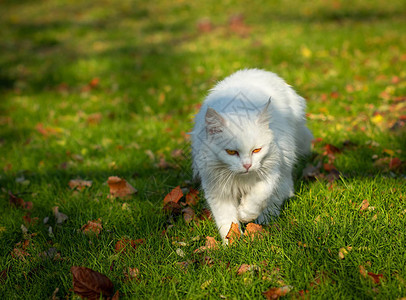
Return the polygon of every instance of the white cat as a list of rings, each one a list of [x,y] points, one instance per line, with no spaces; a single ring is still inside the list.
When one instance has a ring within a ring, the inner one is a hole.
[[[236,72],[217,84],[209,93],[195,119],[195,125],[191,134],[194,177],[200,178],[203,189],[221,236],[224,241],[232,223],[245,223],[255,221],[259,223],[267,223],[270,216],[278,216],[284,200],[294,195],[292,168],[298,156],[309,154],[312,135],[306,126],[305,111],[306,101],[300,96],[276,74],[258,69],[248,69]]]

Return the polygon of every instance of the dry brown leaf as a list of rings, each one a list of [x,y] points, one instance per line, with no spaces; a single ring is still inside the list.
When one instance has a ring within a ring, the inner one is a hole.
[[[246,229],[245,234],[247,234],[250,238],[252,240],[255,238],[262,238],[262,236],[263,230],[262,225],[257,224],[253,223],[249,223],[246,225]]]
[[[59,224],[61,224],[68,219],[68,216],[60,212],[59,213],[59,208],[60,207],[56,206],[52,208],[54,215],[56,219],[56,223]]]
[[[228,239],[230,245],[236,240],[237,240],[241,237],[241,233],[239,227],[240,226],[236,223],[232,223],[229,231],[226,236],[226,239]]]
[[[126,251],[126,248],[130,247],[134,249],[136,249],[138,245],[145,243],[145,240],[143,239],[130,240],[130,239],[123,238],[118,241],[115,246],[115,251],[117,252]]]
[[[7,267],[7,268],[1,271],[0,274],[0,283],[4,283],[7,279],[9,270],[10,270],[10,267]]]
[[[33,208],[33,203],[29,201],[24,201],[23,199],[16,196],[11,193],[11,191],[8,192],[9,196],[9,204],[15,206],[19,208],[23,208],[28,210],[32,210]]]
[[[139,269],[137,268],[133,268],[129,267],[128,270],[127,274],[126,274],[127,276],[126,277],[130,280],[138,279],[139,273]]]
[[[92,300],[100,299],[101,294],[105,298],[113,296],[114,286],[110,279],[106,276],[98,272],[85,267],[74,266],[70,268],[73,276],[73,289],[74,293]]]
[[[194,218],[195,217],[195,213],[193,209],[191,207],[187,207],[182,210],[183,216],[184,219],[186,223],[190,223]]]
[[[121,198],[130,196],[131,195],[137,193],[137,190],[132,186],[124,179],[122,179],[116,176],[112,176],[108,178],[107,183],[109,185],[110,191],[110,195],[114,197],[121,197]]]
[[[292,287],[287,285],[284,285],[286,286],[271,288],[265,292],[263,292],[263,294],[268,300],[273,299],[278,299],[286,295],[291,291]]]
[[[86,222],[88,223],[81,227],[82,232],[85,234],[89,235],[94,234],[97,236],[99,235],[102,229],[101,219],[99,218],[96,220]]]
[[[88,181],[79,179],[71,179],[68,184],[71,189],[75,189],[81,191],[85,189],[87,187],[91,187],[92,185],[92,181]]]
[[[163,201],[164,205],[170,202],[178,203],[179,200],[183,197],[183,193],[180,187],[181,186],[177,186],[168,193],[165,197]]]

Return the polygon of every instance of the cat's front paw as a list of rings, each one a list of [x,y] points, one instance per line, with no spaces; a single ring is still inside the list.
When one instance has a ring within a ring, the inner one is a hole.
[[[245,207],[240,205],[237,210],[238,216],[239,221],[243,223],[247,223],[252,221],[256,219],[259,215],[259,213],[252,211],[251,211]]]

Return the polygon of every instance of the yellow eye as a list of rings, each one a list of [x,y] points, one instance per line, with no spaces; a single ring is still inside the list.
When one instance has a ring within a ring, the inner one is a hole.
[[[232,150],[226,149],[226,152],[230,155],[238,155],[238,152],[236,150]]]
[[[251,152],[256,153],[260,152],[262,148],[258,148],[256,149],[255,149]]]

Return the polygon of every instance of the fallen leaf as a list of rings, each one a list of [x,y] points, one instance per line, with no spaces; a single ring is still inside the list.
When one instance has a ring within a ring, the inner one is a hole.
[[[362,211],[366,210],[369,206],[369,203],[367,199],[364,199],[362,202],[360,209]]]
[[[229,27],[230,31],[239,35],[242,37],[244,37],[248,35],[250,33],[251,29],[250,27],[246,25],[244,18],[244,16],[240,15],[234,15],[236,16],[232,16],[229,21]]]
[[[29,210],[31,210],[33,207],[33,203],[31,202],[25,202],[23,199],[16,196],[11,193],[11,191],[8,192],[9,196],[9,201],[10,205],[15,206],[19,208],[23,208]]]
[[[122,198],[127,197],[133,194],[137,193],[137,190],[132,186],[124,179],[122,179],[116,176],[112,176],[108,178],[107,183],[109,185],[110,191],[110,195],[114,197],[118,197]]]
[[[27,212],[27,214],[23,216],[23,218],[24,222],[28,225],[35,225],[39,220],[39,218],[37,217],[31,218],[31,212]]]
[[[11,256],[14,258],[18,258],[22,260],[25,260],[26,257],[31,255],[23,249],[16,247],[16,249],[15,247],[11,253]]]
[[[207,250],[214,250],[218,248],[218,245],[216,240],[215,239],[215,238],[208,236],[206,236],[206,241],[205,246],[202,246],[195,250],[194,253],[199,253],[203,252]]]
[[[59,224],[61,224],[68,219],[68,216],[60,212],[59,213],[59,208],[60,207],[56,206],[52,208],[54,215],[56,219],[56,223]]]
[[[326,172],[330,172],[334,170],[335,169],[337,168],[332,164],[326,163],[325,164],[324,162],[323,167]]]
[[[169,202],[165,204],[163,208],[164,211],[175,216],[180,215],[182,208],[180,204],[175,202]]]
[[[236,223],[232,223],[230,227],[230,229],[226,236],[226,239],[228,239],[230,245],[236,240],[240,238],[241,237],[241,233],[239,227],[240,226]]]
[[[96,77],[97,78],[93,78],[89,83],[89,85],[91,88],[95,88],[99,85],[100,79]]]
[[[200,220],[205,220],[203,219],[212,220],[212,215],[210,210],[206,208],[204,208],[203,210],[202,208],[201,215],[199,217]]]
[[[237,270],[237,275],[240,275],[245,273],[249,271],[257,271],[261,269],[258,266],[254,265],[246,264],[242,264]]]
[[[187,269],[192,262],[190,261],[183,261],[181,262],[177,262],[177,264],[182,271],[186,272],[187,270]]]
[[[211,278],[210,280],[208,280],[202,283],[201,288],[201,289],[205,289],[211,284],[212,280]]]
[[[340,259],[344,259],[345,258],[345,254],[346,256],[349,252],[347,251],[352,248],[348,248],[342,247],[339,250],[339,251],[338,255]]]
[[[394,157],[390,159],[389,164],[389,169],[391,170],[395,170],[399,168],[402,164],[402,162],[399,158],[395,157]]]
[[[292,289],[292,287],[287,285],[284,285],[286,286],[271,288],[265,292],[263,292],[263,294],[268,300],[273,299],[278,299],[288,294]]]
[[[0,283],[4,283],[7,279],[9,270],[10,270],[10,267],[7,267],[7,268],[1,271],[0,274]]]
[[[139,273],[139,269],[137,268],[133,268],[129,267],[128,269],[127,276],[129,280],[131,280],[138,279]]]
[[[92,185],[92,181],[88,181],[79,179],[71,179],[68,184],[71,189],[75,189],[81,191],[85,189],[87,187],[91,187]]]
[[[182,249],[178,248],[176,250],[176,254],[181,257],[184,257],[185,255],[184,251]]]
[[[364,266],[360,265],[359,267],[359,271],[361,275],[365,278],[366,278],[368,274]]]
[[[177,186],[168,193],[165,197],[163,201],[164,205],[170,202],[178,203],[179,200],[183,197],[183,193],[180,187],[181,186]]]
[[[87,224],[83,225],[81,228],[82,232],[87,235],[91,235],[94,234],[97,236],[99,235],[102,229],[101,219],[99,217],[99,219],[91,221],[88,221]]]
[[[191,188],[189,192],[186,196],[186,204],[192,206],[193,206],[197,205],[198,199],[198,197],[199,191],[192,188]]]
[[[123,238],[116,242],[115,249],[116,252],[120,252],[124,251],[125,253],[125,249],[128,247],[132,247],[130,248],[136,249],[138,245],[145,243],[145,240],[143,239],[130,240],[130,239]]]
[[[216,242],[215,238],[208,236],[206,236],[206,248],[211,249],[217,249],[218,245],[217,244],[217,240]]]
[[[384,278],[383,275],[384,274],[377,274],[370,272],[368,272],[367,275],[372,279],[375,284],[380,284],[380,281]]]
[[[330,154],[340,153],[341,151],[340,149],[335,146],[331,144],[327,144],[323,147],[325,148],[325,152],[327,155]]]
[[[98,272],[85,267],[74,266],[70,268],[73,276],[73,289],[74,293],[86,298],[93,300],[100,299],[101,294],[105,298],[113,296],[114,286],[110,279],[106,276]]]
[[[383,116],[381,114],[377,114],[371,118],[371,121],[375,124],[379,124],[383,122]]]
[[[200,33],[207,33],[212,31],[214,27],[212,23],[209,19],[201,19],[203,20],[199,20],[197,24],[197,28]]]
[[[245,234],[247,234],[250,238],[252,240],[255,238],[262,238],[262,236],[263,230],[262,225],[257,224],[253,223],[249,223],[246,225],[246,229]]]
[[[191,207],[187,207],[182,210],[183,216],[184,219],[186,223],[190,223],[194,218],[195,217],[195,213],[193,209]]]

